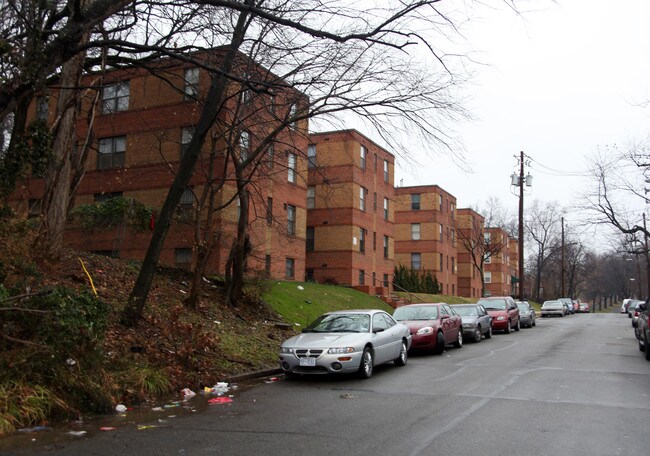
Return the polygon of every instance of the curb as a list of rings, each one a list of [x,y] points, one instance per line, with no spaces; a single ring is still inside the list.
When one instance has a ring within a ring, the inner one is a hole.
[[[225,378],[225,381],[229,383],[235,383],[247,380],[262,378],[264,377],[277,375],[282,373],[282,370],[278,368],[274,368],[272,369],[268,369],[251,372],[243,374],[235,375]]]

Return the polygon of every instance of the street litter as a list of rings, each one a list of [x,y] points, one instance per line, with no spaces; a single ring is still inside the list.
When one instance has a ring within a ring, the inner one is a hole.
[[[183,395],[184,399],[188,399],[196,395],[197,394],[188,388],[186,388],[182,390],[181,393]]]
[[[219,404],[230,403],[234,401],[231,398],[227,397],[216,397],[218,398],[213,398],[208,400],[208,403],[211,404]]]
[[[355,399],[358,397],[348,393],[346,394],[341,394],[339,397],[343,399]]]
[[[303,289],[304,291],[304,287],[303,287],[299,285],[298,284],[297,289],[302,291]]]
[[[161,407],[154,407],[153,406],[152,411],[163,411],[163,408]]]
[[[137,430],[143,430],[150,429],[158,427],[159,426],[153,425],[138,425],[137,428]]]
[[[99,430],[102,431],[112,431],[117,429],[114,427],[106,426],[104,427],[100,427]]]
[[[122,413],[127,411],[127,407],[126,406],[122,404],[118,404],[115,408],[116,411],[120,413]]]
[[[30,433],[46,431],[52,431],[52,428],[47,426],[33,426],[35,427],[18,429],[18,432],[25,433]]]
[[[86,431],[70,431],[66,434],[76,437],[80,437],[83,436],[88,432]]]
[[[213,394],[222,395],[228,392],[230,388],[229,389],[229,384],[226,382],[218,382],[212,387],[204,387],[204,388],[203,392],[207,394]]]

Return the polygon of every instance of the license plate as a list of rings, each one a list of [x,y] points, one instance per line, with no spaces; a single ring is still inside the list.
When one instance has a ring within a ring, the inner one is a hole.
[[[315,367],[316,365],[316,358],[308,357],[304,357],[306,358],[300,358],[299,363],[300,366],[309,367]]]

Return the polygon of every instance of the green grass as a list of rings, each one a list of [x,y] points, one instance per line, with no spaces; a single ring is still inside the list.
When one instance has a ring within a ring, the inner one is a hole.
[[[392,307],[376,297],[345,287],[298,282],[269,282],[269,288],[263,295],[263,299],[277,312],[282,316],[287,323],[293,324],[297,323],[303,327],[311,322],[324,313],[329,311],[351,309],[382,309],[392,314]]]
[[[403,298],[408,300],[412,303],[418,303],[422,302],[433,303],[438,303],[440,302],[450,304],[460,304],[475,303],[477,299],[468,298],[439,294],[413,293],[408,293],[398,292],[393,294],[395,294]],[[414,295],[417,298],[413,298]]]

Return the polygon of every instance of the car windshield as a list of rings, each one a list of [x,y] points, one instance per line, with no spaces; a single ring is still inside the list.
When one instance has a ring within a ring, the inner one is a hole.
[[[562,303],[558,301],[545,301],[542,306],[543,308],[562,307]]]
[[[412,320],[430,320],[438,318],[438,306],[403,306],[396,309],[393,315],[394,318],[399,321]]]
[[[517,303],[518,308],[523,311],[528,311],[530,308],[529,304],[525,303]]]
[[[486,310],[506,310],[506,300],[504,299],[495,299],[493,300],[482,300],[478,301],[478,304],[482,304]]]
[[[364,314],[327,314],[320,317],[309,325],[303,332],[312,333],[352,332],[353,333],[357,333],[368,332],[370,327],[370,315]]]
[[[457,313],[462,316],[478,316],[478,312],[476,307],[474,306],[455,306],[453,307],[456,312]]]

